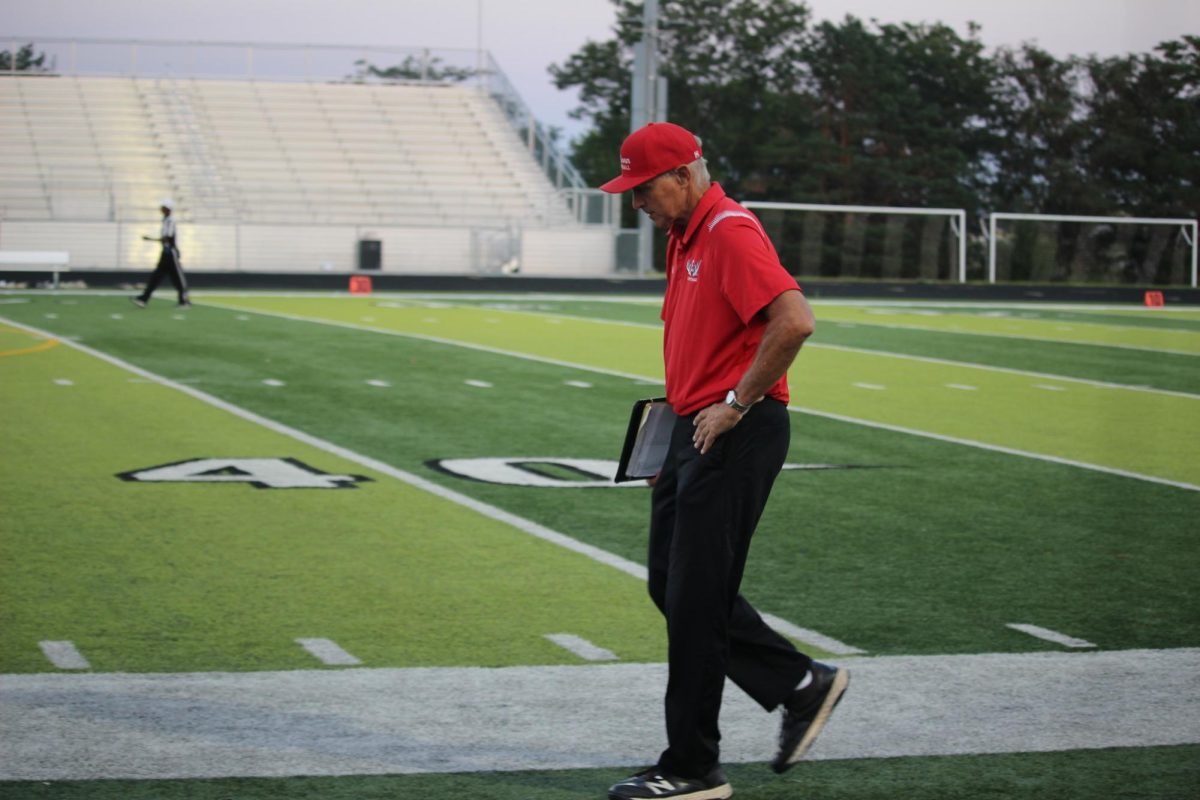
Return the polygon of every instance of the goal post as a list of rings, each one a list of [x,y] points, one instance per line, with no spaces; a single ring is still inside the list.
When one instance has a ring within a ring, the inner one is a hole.
[[[966,210],[960,209],[744,201],[742,205],[758,214],[787,266],[790,260],[798,264],[796,271],[800,274],[855,278],[859,277],[940,279],[967,282]],[[872,260],[879,262],[877,268],[869,267]],[[826,224],[831,217],[836,221],[832,226]]]
[[[996,212],[990,214],[987,228],[988,244],[988,279],[990,283],[1006,280],[1137,283],[1167,285],[1189,284],[1197,288],[1197,219],[1032,214]]]

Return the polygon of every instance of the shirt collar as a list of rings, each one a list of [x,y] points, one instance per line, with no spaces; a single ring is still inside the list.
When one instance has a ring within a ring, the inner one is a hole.
[[[718,202],[726,197],[726,193],[718,183],[713,182],[706,191],[691,214],[687,227],[680,236],[682,244],[686,247],[690,244],[700,226],[710,214]],[[675,232],[679,232],[678,226]]]

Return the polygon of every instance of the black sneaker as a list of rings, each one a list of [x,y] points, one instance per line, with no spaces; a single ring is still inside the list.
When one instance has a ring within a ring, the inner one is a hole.
[[[609,790],[608,796],[609,800],[632,800],[646,798],[675,798],[679,800],[723,800],[732,796],[732,789],[719,767],[713,770],[703,778],[681,778],[666,774],[655,766],[612,786]]]
[[[188,309],[192,307],[191,301],[184,300],[186,301],[179,302],[176,307],[180,309]]]
[[[785,705],[779,738],[779,748],[771,768],[778,773],[783,773],[801,759],[813,743],[846,690],[849,680],[849,670],[812,662],[813,682],[802,691],[797,691]]]
[[[145,308],[147,304],[146,300],[145,300],[139,296],[134,296],[129,298],[132,303],[137,306],[141,308]]]

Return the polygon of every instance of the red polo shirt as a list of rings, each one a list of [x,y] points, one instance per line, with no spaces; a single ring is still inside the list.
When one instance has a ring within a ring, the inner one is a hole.
[[[664,358],[668,401],[678,415],[688,415],[724,398],[748,369],[758,349],[767,320],[757,314],[783,292],[800,288],[781,264],[757,217],[727,196],[719,184],[712,183],[691,216],[685,231],[676,225],[670,230],[667,251],[667,286],[661,314],[664,324]],[[766,394],[786,403],[790,399],[785,375]]]

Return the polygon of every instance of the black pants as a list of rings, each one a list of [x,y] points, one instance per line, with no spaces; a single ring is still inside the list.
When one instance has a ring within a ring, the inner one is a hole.
[[[649,554],[649,593],[667,621],[669,678],[664,708],[669,746],[660,757],[659,767],[682,778],[705,776],[719,761],[719,714],[726,675],[768,711],[778,707],[802,679],[812,661],[764,623],[757,611],[738,593],[751,538],[785,458],[790,440],[790,419],[784,403],[768,398],[752,407],[737,426],[719,438],[704,456],[692,446],[693,417],[682,417],[676,422],[667,459],[653,492]]]
[[[188,301],[188,290],[185,276],[181,267],[178,250],[173,247],[164,247],[157,265],[140,297],[144,301],[148,301],[162,279],[164,275],[168,277],[178,294],[178,303],[184,303]]]

